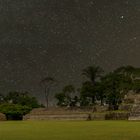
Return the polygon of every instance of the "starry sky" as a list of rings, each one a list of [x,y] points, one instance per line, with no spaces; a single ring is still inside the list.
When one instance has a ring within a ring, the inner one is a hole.
[[[56,78],[59,82],[58,89],[67,84],[72,84],[79,85],[83,79],[81,75],[82,69],[89,65],[93,65],[94,64],[99,65],[105,69],[105,71],[109,71],[122,65],[132,65],[140,68],[140,0],[0,0],[0,93],[6,93],[10,91],[20,90],[23,91],[29,91],[42,100],[41,92],[43,92],[39,84],[40,80],[48,75]]]

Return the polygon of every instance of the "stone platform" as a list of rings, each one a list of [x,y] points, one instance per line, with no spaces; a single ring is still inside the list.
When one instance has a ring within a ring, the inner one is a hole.
[[[134,105],[130,114],[129,120],[138,120],[136,121],[140,120],[140,105],[138,104],[136,105]]]
[[[83,112],[71,110],[59,109],[48,109],[50,110],[44,109],[33,109],[35,110],[31,111],[32,112],[28,114],[23,117],[24,120],[88,120],[89,118],[89,112]]]

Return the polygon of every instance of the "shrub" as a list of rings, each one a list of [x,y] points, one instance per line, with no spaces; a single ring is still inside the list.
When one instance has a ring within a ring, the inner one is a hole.
[[[15,104],[11,104],[7,103],[8,104],[4,104],[0,105],[0,112],[6,115],[7,120],[22,120],[23,116],[24,115],[30,112],[31,110],[31,108],[27,106],[24,106]]]
[[[18,104],[23,106],[27,106],[32,108],[36,108],[40,107],[40,106],[36,98],[31,96],[28,92],[23,93],[17,92],[11,92],[5,97],[5,101],[8,102],[15,104]]]

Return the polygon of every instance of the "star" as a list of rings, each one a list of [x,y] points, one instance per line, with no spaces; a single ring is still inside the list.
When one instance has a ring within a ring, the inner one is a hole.
[[[79,52],[80,53],[82,53],[84,51],[80,49]]]
[[[129,40],[132,41],[133,41],[137,39],[137,37],[134,37]]]
[[[124,16],[123,15],[119,18],[124,19]]]

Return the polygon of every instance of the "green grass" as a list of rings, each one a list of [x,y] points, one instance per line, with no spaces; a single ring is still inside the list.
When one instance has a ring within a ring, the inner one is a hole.
[[[25,121],[25,122],[20,121],[18,122],[0,122],[0,140],[139,140],[140,138],[140,122],[117,121],[47,121]]]

